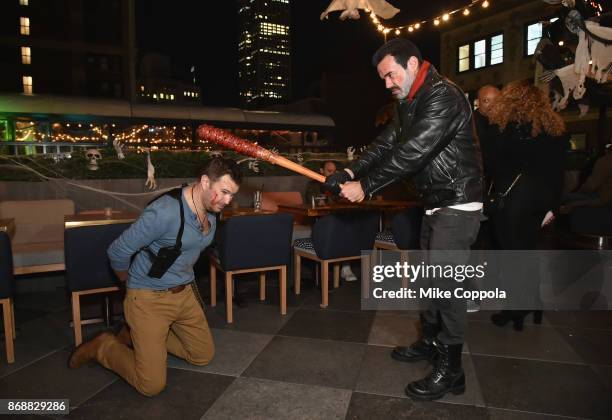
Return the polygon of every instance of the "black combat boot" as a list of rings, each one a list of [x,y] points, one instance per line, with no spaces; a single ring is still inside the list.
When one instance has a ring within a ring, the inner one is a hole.
[[[395,347],[391,354],[391,357],[396,360],[404,362],[414,362],[422,360],[431,360],[435,353],[432,344],[434,339],[440,330],[439,324],[432,324],[426,321],[422,315],[421,316],[422,335],[420,339],[408,347],[401,346]]]
[[[425,378],[411,383],[405,388],[405,393],[410,397],[416,400],[434,400],[443,397],[447,392],[451,392],[456,395],[464,393],[465,389],[465,377],[463,369],[461,368],[462,344],[446,345],[434,339],[433,346],[437,355],[433,369]]]

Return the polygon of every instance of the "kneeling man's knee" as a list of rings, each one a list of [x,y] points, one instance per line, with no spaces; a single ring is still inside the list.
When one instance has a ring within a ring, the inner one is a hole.
[[[194,365],[203,366],[207,365],[211,362],[214,357],[215,353],[215,349],[214,345],[211,345],[196,354],[190,355],[189,362]]]
[[[166,384],[165,380],[159,379],[151,379],[141,383],[137,386],[137,390],[142,394],[146,396],[150,397],[160,394],[164,389]]]

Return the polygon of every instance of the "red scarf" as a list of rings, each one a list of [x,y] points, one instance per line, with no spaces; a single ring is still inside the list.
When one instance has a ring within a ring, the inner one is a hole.
[[[423,61],[416,76],[415,80],[409,92],[407,99],[408,101],[412,101],[414,97],[425,81],[428,71],[430,67],[430,63],[427,61]]]

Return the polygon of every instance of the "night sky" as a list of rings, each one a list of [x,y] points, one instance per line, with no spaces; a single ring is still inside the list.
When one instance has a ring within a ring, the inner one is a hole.
[[[196,66],[203,104],[214,106],[238,106],[237,6],[234,0],[197,1],[177,0],[137,0],[137,44],[140,56],[148,52],[157,52],[169,55],[172,61],[175,77],[184,78],[185,72],[192,64]],[[377,76],[370,62],[372,54],[383,42],[383,37],[372,25],[369,18],[363,12],[359,21],[338,21],[339,13],[333,13],[326,21],[320,21],[319,17],[332,0],[291,0],[292,14],[292,87],[294,100],[305,98],[317,92],[317,82],[324,73],[335,75],[369,75],[368,83]],[[425,2],[413,0],[390,0],[392,4],[402,10],[390,23],[405,24],[417,19],[426,19],[449,9],[467,4],[468,0],[430,0]],[[439,30],[428,28],[410,37],[420,46],[424,57],[435,65],[439,64]]]

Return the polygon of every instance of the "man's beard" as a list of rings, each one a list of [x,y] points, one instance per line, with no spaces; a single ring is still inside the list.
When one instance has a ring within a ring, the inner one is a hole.
[[[406,99],[406,98],[410,92],[416,78],[416,75],[412,75],[408,72],[407,76],[406,85],[406,96],[403,98],[401,99]]]
[[[416,78],[416,74],[414,76],[407,71],[406,74],[406,78],[404,86],[399,89],[399,91],[401,96],[400,96],[395,97],[399,100],[404,100],[407,98]]]

